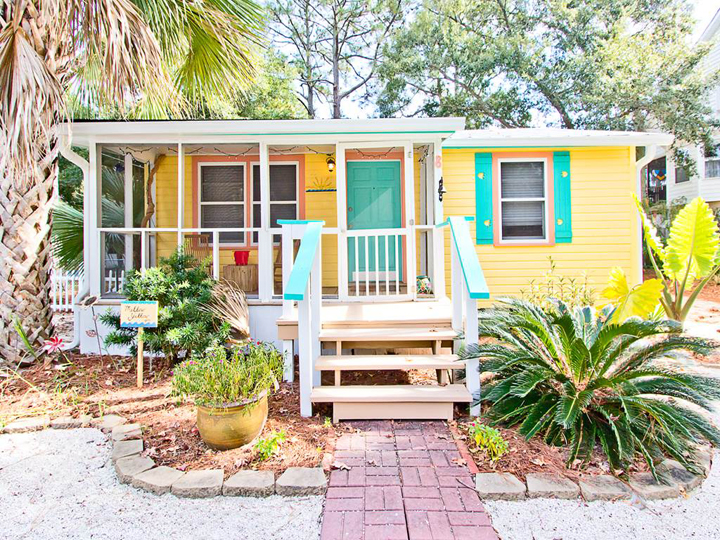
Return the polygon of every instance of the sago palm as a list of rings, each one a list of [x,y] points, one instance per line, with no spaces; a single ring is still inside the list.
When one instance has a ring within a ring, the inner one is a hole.
[[[64,120],[71,101],[93,111],[113,110],[117,115],[181,115],[217,95],[237,96],[237,89],[246,87],[253,72],[251,52],[260,32],[261,10],[252,0],[206,0],[198,3],[185,0],[9,0],[0,4],[0,217],[0,363],[21,359],[21,346],[10,322],[19,317],[33,346],[39,345],[52,333],[48,278],[51,262],[49,239],[51,212],[57,197],[58,124]]]
[[[583,307],[571,310],[562,302],[547,311],[523,300],[504,299],[494,308],[482,314],[479,325],[480,337],[489,338],[463,352],[465,358],[479,358],[481,371],[494,373],[492,381],[483,387],[481,400],[488,404],[488,416],[493,422],[518,427],[519,432],[527,438],[538,436],[550,444],[568,446],[568,465],[587,463],[597,447],[604,453],[611,468],[618,475],[641,455],[656,476],[655,464],[665,456],[671,456],[692,471],[697,471],[696,446],[707,442],[720,444],[720,432],[701,411],[711,409],[711,400],[720,398],[720,382],[716,379],[681,372],[659,361],[679,351],[707,354],[715,345],[703,339],[681,335],[681,325],[673,321],[654,321],[631,318],[621,323],[612,322],[612,307],[607,306],[597,314],[593,308]]]

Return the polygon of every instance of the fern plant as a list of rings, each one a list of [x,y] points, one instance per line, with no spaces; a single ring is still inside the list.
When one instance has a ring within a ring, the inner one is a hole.
[[[463,358],[479,358],[481,371],[495,373],[492,381],[484,386],[481,400],[488,404],[488,419],[509,426],[519,425],[519,433],[529,439],[538,436],[553,445],[569,446],[568,465],[588,463],[598,443],[615,474],[626,471],[635,458],[641,455],[657,478],[655,464],[665,456],[674,458],[692,471],[698,472],[697,445],[706,442],[720,445],[720,432],[697,408],[711,410],[711,400],[720,398],[720,380],[685,373],[660,365],[659,361],[678,350],[707,355],[716,345],[703,339],[681,335],[681,324],[670,320],[654,321],[631,318],[619,323],[612,322],[613,306],[607,306],[598,313],[591,307],[571,308],[559,301],[550,309],[543,309],[524,300],[505,299],[480,316],[479,335],[488,339],[463,351]]]

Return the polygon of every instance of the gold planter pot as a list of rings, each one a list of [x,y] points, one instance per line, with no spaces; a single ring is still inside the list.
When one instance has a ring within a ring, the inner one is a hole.
[[[236,448],[250,443],[259,435],[265,424],[268,414],[268,408],[267,393],[265,392],[254,400],[230,405],[220,408],[197,406],[197,425],[202,439],[209,447],[218,450],[226,450]]]

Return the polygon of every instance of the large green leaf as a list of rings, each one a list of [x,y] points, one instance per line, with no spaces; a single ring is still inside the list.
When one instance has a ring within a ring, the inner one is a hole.
[[[658,234],[655,226],[646,214],[641,202],[634,192],[632,196],[640,215],[641,220],[646,244],[664,266],[666,259],[666,251]]]
[[[707,276],[714,268],[720,242],[718,234],[718,226],[714,219],[713,212],[704,200],[698,197],[685,206],[678,214],[672,224],[668,240],[666,272],[675,279],[682,282],[687,274],[690,280]]]
[[[608,286],[602,291],[602,297],[606,299],[616,307],[612,317],[612,323],[621,323],[630,317],[635,316],[646,318],[655,310],[659,302],[664,285],[660,279],[650,279],[641,284],[631,288],[628,283],[627,278],[622,268],[613,267],[608,280]]]

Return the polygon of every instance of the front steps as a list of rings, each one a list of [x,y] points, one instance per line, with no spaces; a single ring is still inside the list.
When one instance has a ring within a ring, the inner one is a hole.
[[[463,384],[453,384],[454,372],[466,368],[455,354],[441,354],[441,348],[451,347],[458,334],[444,321],[416,321],[396,321],[392,324],[383,323],[372,326],[366,321],[349,322],[345,324],[333,323],[329,328],[324,325],[320,333],[322,349],[334,349],[335,355],[324,355],[316,359],[315,370],[335,372],[334,386],[320,386],[312,388],[311,403],[333,403],[333,422],[344,420],[423,420],[452,420],[455,403],[471,403],[472,397]],[[410,369],[437,370],[438,385],[342,385],[342,371],[410,370]],[[367,349],[385,352],[386,350],[420,348],[432,350],[432,354],[366,354]],[[361,349],[365,353],[358,355],[341,353]]]
[[[316,403],[333,403],[333,422],[362,419],[383,420],[391,419],[396,420],[452,420],[454,403],[458,402],[469,403],[473,400],[464,385],[451,384],[443,386],[394,385],[367,386],[363,385],[341,386],[324,386],[313,388],[310,400]]]

